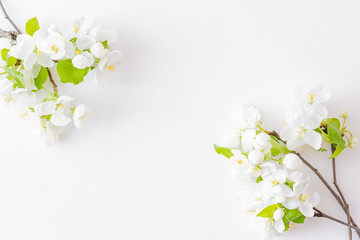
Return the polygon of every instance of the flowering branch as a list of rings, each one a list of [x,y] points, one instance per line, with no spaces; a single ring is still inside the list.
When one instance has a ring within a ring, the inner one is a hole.
[[[58,94],[58,83],[77,85],[85,80],[85,76],[91,71],[95,70],[95,83],[109,85],[118,78],[114,73],[123,55],[119,50],[110,50],[109,45],[116,40],[116,32],[103,28],[90,17],[85,18],[81,17],[70,23],[52,26],[43,30],[35,16],[26,22],[25,33],[22,33],[9,16],[0,0],[0,7],[5,17],[16,31],[7,31],[0,28],[0,38],[9,38],[11,45],[10,49],[5,48],[1,49],[0,60],[0,102],[5,102],[8,107],[15,107],[21,117],[25,120],[29,120],[34,125],[41,144],[48,146],[56,142],[66,126],[73,122],[78,129],[82,129],[85,122],[91,118],[92,114],[89,108],[82,104],[73,107],[73,97]],[[48,83],[52,85],[53,91],[49,91],[46,87]],[[55,81],[55,77],[59,78],[57,83]]]
[[[349,225],[351,222],[351,218],[349,209],[349,205],[345,199],[345,198],[339,186],[338,186],[336,174],[336,165],[335,161],[336,161],[335,157],[333,158],[332,159],[333,177],[333,184],[334,184],[336,188],[339,193],[343,203],[346,209],[347,221]],[[352,238],[352,231],[350,226],[349,228],[349,240],[353,239]],[[336,148],[332,143],[331,148],[331,152],[334,153],[336,149]]]
[[[351,225],[357,228],[357,230],[356,231],[360,239],[360,229],[356,227],[358,226],[357,225],[351,216],[349,210],[349,206],[346,202],[340,189],[338,186],[336,179],[335,160],[335,158],[333,158],[333,168],[334,184],[340,194],[340,196],[339,196],[319,171],[319,170],[312,165],[298,153],[295,153],[306,166],[312,170],[323,183],[336,199],[347,215],[349,223],[353,224]],[[273,132],[268,132],[268,134],[275,137],[280,141],[286,144],[286,141],[282,140],[280,136],[276,131],[271,131]],[[351,228],[350,231],[349,236],[351,236]]]
[[[354,229],[360,238],[360,229],[351,216],[348,204],[337,182],[336,169],[336,158],[345,148],[354,148],[358,140],[351,132],[346,129],[345,122],[349,115],[345,111],[341,116],[343,123],[337,118],[328,118],[328,112],[323,103],[329,100],[331,94],[322,90],[320,86],[305,92],[300,88],[296,89],[292,95],[294,104],[286,115],[286,124],[279,134],[275,131],[269,131],[265,130],[260,119],[260,111],[253,107],[237,107],[234,111],[232,126],[228,130],[219,145],[215,145],[215,151],[229,159],[232,176],[242,184],[249,185],[245,188],[249,196],[244,199],[244,207],[250,215],[257,218],[258,224],[265,224],[265,236],[276,236],[301,223],[308,217],[325,217],[341,224],[349,228],[348,238],[352,240],[352,229]],[[314,173],[332,194],[347,216],[347,223],[326,214],[314,207],[321,201],[319,195],[310,189],[310,178],[300,169],[304,164]],[[322,152],[327,151],[322,142],[330,143],[331,152],[333,179],[334,186],[330,184],[316,168],[300,154],[302,147],[307,144],[314,149]]]

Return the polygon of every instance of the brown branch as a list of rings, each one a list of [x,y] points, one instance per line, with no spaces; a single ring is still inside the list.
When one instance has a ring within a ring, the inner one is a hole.
[[[348,210],[343,202],[341,198],[334,190],[322,175],[320,172],[307,161],[298,153],[295,153],[307,167],[309,167],[318,177],[328,189],[332,194],[338,202],[346,214],[348,213]],[[350,211],[349,214],[350,221],[353,227],[354,227],[357,229],[356,231],[360,239],[360,230],[354,220],[351,216]],[[282,140],[279,135],[276,131],[271,131],[273,132],[267,132],[267,134],[268,134],[277,138],[277,139],[285,144],[286,144],[286,141]]]
[[[346,209],[347,221],[349,225],[351,223],[350,218],[350,216],[349,205],[345,199],[345,198],[339,186],[338,186],[336,174],[336,162],[335,164],[336,159],[334,158],[332,158],[332,162],[333,176],[333,183],[337,190],[340,195],[341,198],[343,203],[344,203]],[[352,240],[352,230],[349,226],[349,240]],[[335,151],[335,147],[332,143],[331,145],[331,152],[334,153]]]
[[[52,76],[52,74],[49,68],[46,68],[49,76],[50,81],[53,86],[54,92],[57,93],[58,92],[56,83],[55,82]]]
[[[0,1],[0,7],[2,10],[4,14],[5,18],[6,19],[7,19],[19,35],[20,33],[21,35],[21,31],[20,30],[12,20],[7,13],[5,9],[1,0]]]
[[[356,226],[354,226],[348,223],[342,221],[323,212],[316,208],[312,208],[317,212],[315,212],[314,217],[322,217],[327,218],[331,220],[336,222],[354,229],[358,232],[360,232],[360,228]]]
[[[13,41],[17,41],[16,40],[18,33],[15,31],[6,31],[0,28],[0,37],[3,38],[7,38]]]

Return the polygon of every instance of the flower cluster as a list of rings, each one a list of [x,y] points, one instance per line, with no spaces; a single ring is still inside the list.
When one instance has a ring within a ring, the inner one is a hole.
[[[314,217],[314,207],[320,202],[320,196],[310,189],[310,178],[303,173],[304,160],[299,153],[303,145],[308,145],[317,150],[326,151],[322,146],[327,142],[332,144],[336,149],[331,158],[336,157],[346,147],[354,145],[357,141],[351,133],[345,129],[345,121],[348,116],[344,113],[342,117],[344,121],[341,128],[338,118],[327,118],[327,110],[323,103],[330,99],[330,94],[319,88],[306,92],[299,89],[294,90],[293,99],[294,104],[286,114],[286,125],[279,135],[275,132],[271,132],[264,129],[260,120],[260,111],[254,107],[236,107],[233,111],[233,117],[229,131],[221,143],[215,146],[216,152],[223,155],[229,159],[229,163],[231,175],[242,185],[241,204],[245,211],[256,224],[257,228],[263,230],[261,239],[270,239],[292,228],[297,224],[303,223],[306,217]],[[347,146],[341,136],[349,134]]]
[[[88,107],[82,104],[74,105],[74,98],[64,95],[59,95],[57,85],[61,83],[71,83],[76,85],[82,82],[89,71],[94,69],[96,83],[108,85],[116,78],[114,73],[123,54],[119,51],[109,49],[109,45],[117,39],[114,31],[101,28],[92,18],[80,18],[71,23],[66,23],[58,26],[52,25],[45,29],[40,29],[37,18],[31,18],[26,25],[26,33],[16,33],[12,39],[10,49],[5,48],[1,50],[0,71],[0,103],[16,108],[21,118],[29,120],[34,124],[37,135],[43,144],[49,145],[57,141],[64,127],[73,122],[76,127],[81,129],[85,123],[92,115]]]

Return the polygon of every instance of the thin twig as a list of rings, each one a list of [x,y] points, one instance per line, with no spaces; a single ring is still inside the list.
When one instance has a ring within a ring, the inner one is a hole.
[[[5,18],[6,19],[7,19],[16,31],[17,33],[21,34],[21,31],[20,30],[12,20],[7,13],[5,9],[1,0],[0,1],[0,7],[2,10],[4,14]]]
[[[294,153],[301,159],[303,163],[313,171],[328,189],[332,194],[338,202],[346,214],[348,213],[348,210],[343,202],[341,198],[334,190],[322,175],[320,172],[307,161],[298,153]],[[349,211],[349,216],[351,224],[357,229],[356,231],[360,239],[360,230],[354,220],[351,216],[350,212]],[[273,132],[268,132],[268,134],[277,138],[277,139],[285,144],[286,144],[286,141],[282,140],[279,135],[276,131],[271,131]]]
[[[317,208],[313,208],[316,212],[315,211],[314,217],[322,217],[327,218],[331,220],[336,222],[354,229],[357,231],[360,231],[360,228],[347,223],[340,220],[327,214],[326,214],[318,209]]]
[[[54,92],[57,93],[58,92],[56,83],[55,82],[52,76],[52,74],[49,68],[47,68],[47,70],[51,84],[53,85]]]
[[[336,162],[335,164],[336,159],[334,158],[332,158],[332,162],[333,176],[333,183],[335,186],[340,195],[341,198],[346,208],[347,220],[348,224],[350,224],[351,223],[350,218],[349,204],[347,202],[339,186],[338,186],[336,174]],[[352,240],[352,231],[350,226],[349,229],[349,240]],[[331,152],[334,153],[335,151],[335,147],[332,143],[331,148]]]

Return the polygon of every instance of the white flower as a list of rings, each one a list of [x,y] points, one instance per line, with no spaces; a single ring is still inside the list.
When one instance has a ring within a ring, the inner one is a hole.
[[[298,182],[294,184],[293,188],[293,192],[296,193],[294,197],[290,198],[284,203],[282,204],[287,208],[292,209],[299,208],[300,211],[304,216],[309,217],[313,217],[314,213],[313,207],[317,205],[318,204],[320,200],[320,196],[316,192],[312,193],[313,192],[309,191],[310,181],[306,183],[302,182]]]
[[[80,36],[76,41],[76,47],[81,51],[85,50],[90,49],[93,44],[95,43],[95,39],[93,37],[86,35],[82,35],[84,36]]]
[[[96,43],[91,46],[90,50],[92,54],[95,58],[102,58],[107,54],[108,50],[104,48],[103,44],[101,43]]]
[[[94,62],[94,58],[93,57],[89,52],[85,51],[77,55],[72,59],[72,62],[73,66],[79,69],[83,69],[92,66]]]
[[[270,136],[267,134],[263,132],[262,132],[257,135],[256,135],[255,139],[253,143],[254,148],[262,152],[262,153],[266,153],[270,152],[271,146],[270,140]]]
[[[66,50],[65,49],[66,45],[64,40],[62,36],[57,32],[48,32],[39,30],[34,35],[36,39],[36,45],[39,51],[44,53],[50,55],[51,59],[54,60],[58,60],[62,59],[65,55]]]
[[[310,113],[301,107],[296,107],[291,109],[286,116],[286,120],[287,126],[280,131],[280,136],[283,140],[287,141],[286,147],[291,150],[299,151],[302,146],[307,144],[311,146],[317,150],[321,147],[322,139],[321,135],[313,130],[319,127],[322,120],[319,116]]]
[[[329,92],[325,92],[322,88],[323,87],[318,86],[308,91],[304,91],[301,87],[296,88],[293,92],[292,94],[292,98],[293,102],[297,104],[302,104],[309,109],[308,110],[320,116],[324,119],[327,117],[327,110],[323,104],[324,103],[328,101],[331,97],[331,95]]]
[[[59,140],[59,137],[63,130],[63,128],[57,127],[55,126],[50,122],[44,119],[38,117],[37,122],[37,126],[34,130],[35,134],[37,137],[40,143],[41,144],[48,147],[48,146],[52,145]]]
[[[74,99],[68,96],[60,96],[56,102],[56,108],[52,114],[50,121],[55,126],[64,126],[68,125],[71,121],[71,114],[72,116],[71,109],[71,104],[73,100]]]
[[[33,53],[35,49],[35,45],[33,39],[30,35],[26,34],[21,34],[17,36],[17,40],[16,45],[13,45],[10,50],[8,54],[18,59],[25,60],[29,55]]]
[[[247,153],[253,150],[254,146],[254,143],[256,134],[256,130],[254,129],[248,129],[241,131],[237,131],[237,127],[235,130],[239,139],[240,139],[241,136],[241,143],[242,151],[246,153]]]
[[[55,111],[56,107],[56,103],[52,101],[48,101],[38,104],[34,107],[34,111],[36,115],[40,117],[43,116],[49,115],[53,113]]]
[[[283,165],[288,169],[293,170],[300,169],[302,166],[303,165],[301,160],[300,159],[296,154],[290,153],[285,156],[282,161]]]
[[[260,151],[256,149],[255,149],[251,151],[248,156],[249,161],[256,165],[257,165],[264,161],[264,154]]]
[[[15,92],[14,91],[14,83],[8,79],[6,78],[0,78],[0,98],[6,102],[10,102],[12,100],[11,97],[11,93]]]
[[[85,123],[92,118],[92,113],[90,109],[84,105],[83,104],[79,104],[81,105],[76,106],[73,117],[74,124],[78,129],[82,129]]]
[[[109,85],[110,82],[114,81],[113,77],[117,77],[115,73],[113,72],[117,70],[117,66],[120,62],[123,56],[123,53],[117,50],[111,52],[104,56],[100,62],[99,62],[96,74],[96,81],[97,83],[102,82],[106,85]]]
[[[258,109],[252,106],[248,107],[238,106],[236,107],[238,108],[234,109],[236,123],[235,123],[237,128],[238,127],[240,129],[247,129],[256,128],[256,126],[260,120],[260,113]]]
[[[285,228],[285,225],[282,219],[284,215],[284,211],[280,208],[278,209],[274,212],[273,218],[274,220],[274,226],[276,230],[280,233],[284,232]]]
[[[63,36],[66,40],[70,40],[74,38],[78,38],[82,36],[90,34],[93,30],[96,25],[96,24],[93,18],[89,17],[81,17],[77,19],[72,23],[66,23],[62,25],[60,25],[58,29]]]

